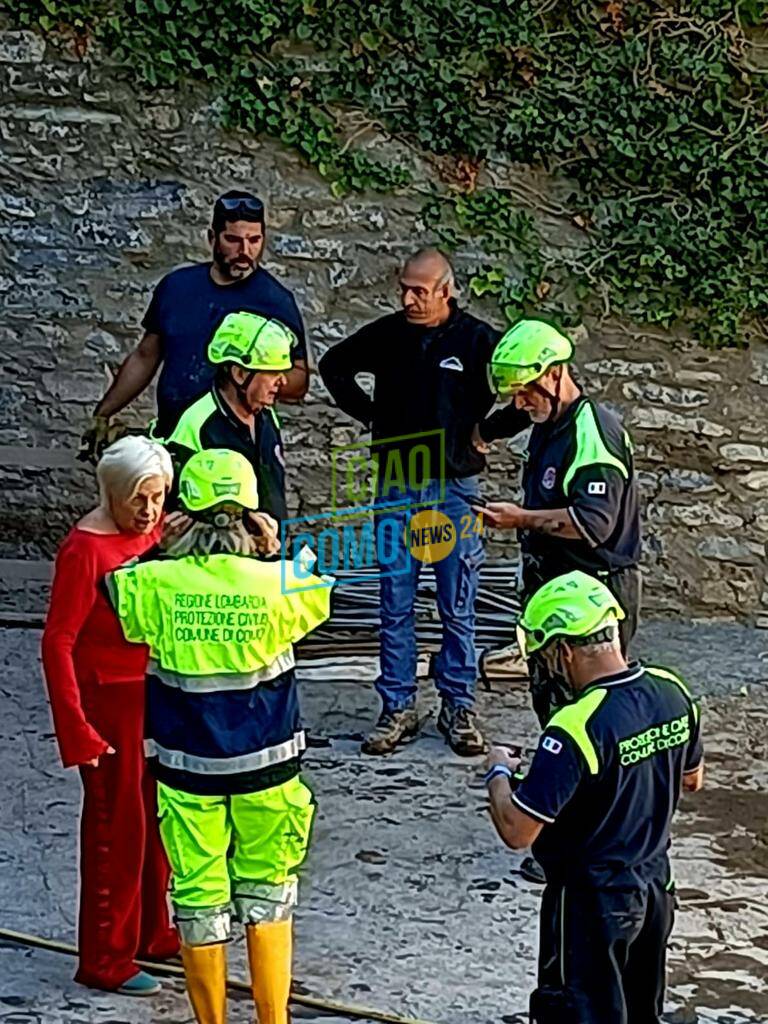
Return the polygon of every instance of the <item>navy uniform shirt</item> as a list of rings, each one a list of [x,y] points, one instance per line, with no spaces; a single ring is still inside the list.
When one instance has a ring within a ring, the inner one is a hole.
[[[160,336],[163,365],[157,385],[158,429],[160,436],[166,436],[174,427],[182,411],[212,386],[216,368],[207,361],[207,346],[216,329],[227,314],[240,311],[256,313],[279,320],[296,334],[299,343],[292,353],[293,359],[307,359],[307,351],[303,322],[292,293],[265,269],[258,268],[244,280],[218,286],[210,277],[211,263],[200,263],[172,271],[158,283],[142,323],[146,331]]]
[[[260,508],[280,521],[287,517],[285,494],[285,466],[282,443],[277,416],[273,409],[265,408],[255,417],[253,433],[248,425],[237,418],[215,386],[182,414],[174,430],[165,442],[174,461],[174,480],[178,481],[180,470],[194,452],[215,448],[223,448],[239,452],[247,458],[253,467],[257,480]]]
[[[539,531],[520,531],[524,584],[529,592],[558,575],[577,569],[596,575],[635,565],[639,560],[641,545],[639,505],[631,441],[616,415],[604,405],[594,403],[582,395],[568,408],[560,419],[533,426],[526,456],[523,474],[523,506],[533,510],[566,508],[582,539],[576,540],[549,535]],[[506,407],[489,417],[482,429],[482,436],[488,440],[522,431],[530,422],[527,414]]]
[[[633,664],[620,673],[600,679],[582,692],[576,701],[555,714],[544,731],[527,776],[512,795],[512,800],[524,813],[546,825],[532,848],[550,883],[589,883],[601,887],[641,887],[649,881],[671,881],[667,853],[670,841],[670,824],[681,792],[682,774],[698,767],[703,757],[698,708],[682,681],[670,671]]]

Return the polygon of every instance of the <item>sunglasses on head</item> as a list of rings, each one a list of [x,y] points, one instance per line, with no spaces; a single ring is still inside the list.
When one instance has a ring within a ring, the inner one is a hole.
[[[243,210],[255,215],[263,215],[264,211],[264,205],[262,201],[254,197],[234,197],[230,198],[219,198],[216,202],[216,206],[228,212]]]

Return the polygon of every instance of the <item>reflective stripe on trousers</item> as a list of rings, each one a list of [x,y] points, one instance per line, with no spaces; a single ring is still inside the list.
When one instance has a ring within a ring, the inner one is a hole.
[[[182,941],[190,945],[226,940],[229,934],[233,903],[236,919],[249,923],[288,918],[297,899],[298,869],[306,857],[315,809],[314,796],[298,775],[282,785],[252,793],[221,796],[201,796],[177,790],[162,783],[157,786],[161,836],[172,868],[172,897]]]

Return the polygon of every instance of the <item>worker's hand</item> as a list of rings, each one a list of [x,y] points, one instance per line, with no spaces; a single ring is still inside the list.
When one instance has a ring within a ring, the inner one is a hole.
[[[525,510],[516,504],[505,502],[490,502],[486,505],[481,507],[473,507],[474,511],[483,518],[484,524],[499,529],[518,529],[523,527]]]
[[[471,439],[471,443],[477,452],[484,455],[490,454],[491,449],[490,444],[484,441],[480,433],[479,425],[475,424],[472,431]]]
[[[513,773],[520,767],[521,759],[513,750],[508,747],[498,745],[491,747],[486,758],[485,770],[488,771],[496,765],[504,765],[510,769]]]
[[[698,792],[704,786],[704,765],[703,761],[697,768],[683,774],[682,779],[682,789],[686,792]]]
[[[267,513],[251,511],[248,515],[255,538],[257,552],[263,556],[269,556],[277,554],[281,548],[281,543],[279,537],[279,523]]]
[[[115,754],[115,749],[109,745],[106,750],[100,755],[84,763],[87,765],[95,768],[99,766],[100,758],[109,755]]]
[[[193,520],[190,516],[180,511],[175,511],[168,514],[164,519],[161,546],[165,549],[187,531],[192,524]]]
[[[108,417],[93,415],[89,421],[81,437],[77,457],[81,461],[88,461],[95,465],[99,459],[104,449],[120,438],[126,430],[119,425],[111,425]]]

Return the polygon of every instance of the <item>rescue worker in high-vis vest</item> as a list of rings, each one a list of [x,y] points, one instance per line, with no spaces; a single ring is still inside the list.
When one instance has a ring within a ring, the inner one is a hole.
[[[695,793],[703,784],[703,754],[698,707],[681,678],[669,671],[625,661],[617,634],[625,612],[604,583],[576,569],[549,581],[530,598],[520,622],[521,645],[527,653],[537,652],[567,679],[574,701],[554,714],[544,730],[528,773],[516,786],[520,761],[508,748],[496,747],[489,752],[487,777],[492,820],[502,840],[513,849],[532,848],[547,877],[541,908],[538,986],[530,999],[531,1024],[659,1024],[663,1008],[666,947],[673,924],[674,890],[668,854],[671,821],[682,789]]]
[[[274,403],[292,365],[291,351],[298,341],[292,331],[279,321],[249,312],[229,313],[214,333],[207,347],[207,359],[218,368],[212,388],[186,410],[165,442],[172,456],[177,474],[192,453],[209,448],[226,448],[243,454],[253,467],[258,483],[261,510],[281,521],[287,517],[285,494],[285,464],[279,422]]]
[[[478,428],[475,440],[481,446],[495,438],[513,436],[533,424],[524,464],[522,505],[505,502],[488,503],[481,511],[487,525],[501,529],[517,529],[521,547],[523,602],[547,581],[571,569],[580,569],[603,580],[626,611],[619,631],[625,654],[638,625],[641,585],[638,563],[641,546],[639,507],[631,440],[616,415],[605,405],[595,403],[585,396],[571,375],[569,365],[573,356],[573,343],[559,330],[542,320],[520,320],[498,341],[489,366],[489,379],[497,397],[513,399],[509,405],[491,414]],[[544,660],[535,654],[528,661],[533,707],[542,725],[570,696],[562,678],[548,670]]]
[[[224,450],[209,450],[194,454],[182,470],[179,491],[181,507],[194,521],[187,531],[172,539],[163,556],[111,573],[106,587],[128,640],[147,644],[151,655],[147,672],[146,753],[157,782],[161,837],[172,868],[172,898],[190,999],[199,1024],[223,1024],[226,1018],[226,949],[232,916],[244,923],[259,1024],[286,1024],[291,968],[291,917],[297,894],[297,872],[306,855],[314,809],[313,795],[298,775],[305,739],[300,720],[292,645],[329,617],[332,579],[309,576],[319,585],[308,589],[306,573],[297,578],[291,564],[257,559],[247,511],[259,507],[254,471],[242,454]]]

